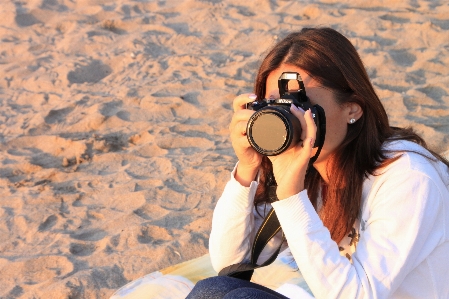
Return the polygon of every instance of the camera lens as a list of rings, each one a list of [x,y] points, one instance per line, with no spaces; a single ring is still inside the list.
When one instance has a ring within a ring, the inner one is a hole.
[[[284,108],[271,106],[273,107],[266,107],[253,114],[248,123],[247,128],[247,135],[249,143],[255,150],[264,155],[270,156],[279,154],[286,150],[293,142],[297,142],[298,138],[296,134],[301,133],[301,128],[298,120]]]
[[[253,123],[251,133],[254,142],[258,147],[262,148],[267,151],[275,151],[280,149],[285,142],[287,135],[287,131],[286,126],[284,122],[278,115],[270,113],[267,113],[260,115],[258,119]]]

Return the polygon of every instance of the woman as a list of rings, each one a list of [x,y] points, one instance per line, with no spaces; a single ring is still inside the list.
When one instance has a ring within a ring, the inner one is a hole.
[[[306,29],[289,35],[271,50],[260,67],[255,84],[255,95],[240,95],[234,101],[234,114],[230,126],[232,145],[239,160],[214,212],[209,248],[213,266],[218,271],[232,264],[249,260],[252,241],[268,205],[274,207],[289,248],[305,280],[316,298],[449,298],[449,289],[447,282],[449,275],[449,162],[426,148],[425,142],[411,130],[390,127],[386,113],[370,82],[363,65],[354,47],[344,36],[330,28]],[[310,111],[302,111],[293,106],[289,109],[299,120],[302,127],[301,142],[278,156],[264,157],[257,153],[249,144],[245,135],[246,125],[253,111],[244,109],[245,104],[256,99],[279,97],[277,81],[283,71],[300,73],[310,102],[325,108],[327,130],[325,142],[321,152],[312,167],[308,167],[309,161],[316,151],[313,147],[316,129]],[[287,298],[275,292],[245,281],[226,277],[215,277],[199,282],[188,298]],[[277,247],[282,237],[279,233],[265,248],[258,260],[259,264],[269,257]],[[276,193],[278,201],[270,202],[267,185],[273,176],[277,185]]]

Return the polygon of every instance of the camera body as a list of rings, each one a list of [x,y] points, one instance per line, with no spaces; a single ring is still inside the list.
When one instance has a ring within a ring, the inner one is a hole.
[[[295,72],[283,72],[278,81],[280,99],[265,99],[247,104],[247,108],[256,111],[251,117],[248,122],[246,132],[247,137],[250,144],[256,151],[263,155],[270,156],[278,155],[299,142],[302,130],[299,120],[289,111],[292,104],[305,110],[311,109],[312,114],[314,121],[317,126],[317,132],[314,147],[320,147],[324,144],[325,130],[325,116],[324,109],[318,105],[312,105],[306,93],[302,79],[299,73]],[[288,85],[294,79],[297,88],[290,90]]]

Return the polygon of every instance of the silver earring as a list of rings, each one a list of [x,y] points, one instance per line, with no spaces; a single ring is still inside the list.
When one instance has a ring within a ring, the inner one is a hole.
[[[351,124],[353,124],[357,121],[353,118],[351,118],[349,122]]]

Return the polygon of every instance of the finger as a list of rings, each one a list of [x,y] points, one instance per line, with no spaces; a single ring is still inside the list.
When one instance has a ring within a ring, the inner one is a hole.
[[[243,94],[236,97],[233,102],[233,106],[234,112],[245,109],[246,108],[246,104],[255,101],[257,98],[258,97],[254,94]]]
[[[246,149],[251,147],[251,146],[246,135],[246,125],[242,122],[236,125],[235,129],[231,134],[230,138],[232,143],[235,150],[240,149]]]
[[[306,132],[306,136],[304,141],[303,144],[304,149],[311,152],[316,139],[316,132],[317,130],[316,125],[313,119],[311,109],[310,109],[305,112],[304,118],[306,122],[307,127]]]
[[[232,131],[235,125],[240,122],[244,122],[245,124],[246,125],[249,120],[249,119],[255,112],[256,111],[245,109],[235,112],[234,115],[232,117],[231,122],[229,127],[230,131]]]
[[[239,134],[243,136],[244,136],[248,135],[246,134],[247,130],[247,122],[243,121],[239,122],[238,122],[234,131]]]
[[[246,136],[239,135],[241,136],[234,139],[232,139],[232,142],[234,149],[240,148],[241,149],[247,149],[251,147],[251,146]]]
[[[237,123],[236,123],[230,133],[231,140],[236,140],[242,137],[243,137],[246,139],[247,139],[246,134],[246,129],[247,125],[246,122],[239,122]]]
[[[299,120],[301,127],[301,134],[300,139],[303,140],[304,140],[306,136],[306,132],[307,126],[304,116],[305,112],[301,107],[298,107],[293,104],[292,104],[290,108],[291,113]]]

